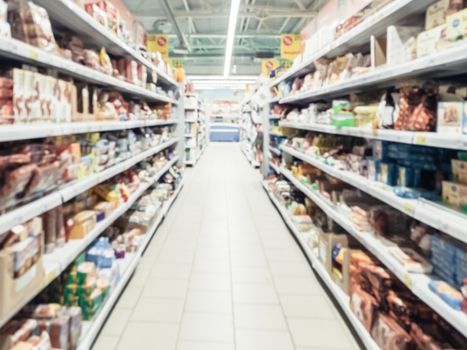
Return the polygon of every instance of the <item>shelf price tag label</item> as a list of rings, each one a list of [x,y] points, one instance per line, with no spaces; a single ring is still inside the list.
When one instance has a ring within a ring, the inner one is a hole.
[[[408,202],[404,203],[403,207],[403,211],[407,213],[408,214],[412,215],[414,212],[414,205],[411,203]]]
[[[37,60],[38,58],[38,51],[31,49],[29,51],[29,58],[33,60]]]
[[[420,135],[416,135],[415,140],[415,144],[421,145],[425,145],[426,143],[426,135],[422,134]]]
[[[410,290],[413,286],[413,281],[412,277],[408,274],[406,275],[405,275],[403,279],[403,282]]]

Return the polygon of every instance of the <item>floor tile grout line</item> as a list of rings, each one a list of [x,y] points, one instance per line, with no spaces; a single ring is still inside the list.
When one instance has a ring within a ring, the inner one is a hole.
[[[281,301],[280,296],[277,290],[276,284],[270,265],[269,260],[268,260],[265,252],[266,252],[263,240],[263,238],[260,234],[260,240],[263,251],[270,274],[271,274],[272,284],[276,293],[281,310],[287,327],[288,333],[294,349],[297,349],[298,345],[297,345],[292,333],[288,320],[286,316],[284,308]],[[259,235],[258,225],[255,219],[254,224]],[[252,200],[248,200],[248,203],[250,207],[250,209],[252,208],[251,201]],[[261,185],[260,181],[258,184]]]
[[[190,274],[189,275],[187,288],[184,300],[182,312],[182,316],[180,321],[177,333],[176,343],[175,350],[177,349],[181,339],[180,339],[183,321],[184,317],[188,310],[186,310],[190,285],[194,271],[194,267],[197,255],[197,251],[199,243],[199,238],[202,225],[202,220],[201,224],[198,229],[195,247],[193,256],[191,264]],[[205,163],[201,160],[198,168],[192,170],[195,170],[190,174],[194,177],[198,175],[202,169],[202,165]],[[203,204],[202,214],[203,218],[206,211],[207,201],[205,200]]]

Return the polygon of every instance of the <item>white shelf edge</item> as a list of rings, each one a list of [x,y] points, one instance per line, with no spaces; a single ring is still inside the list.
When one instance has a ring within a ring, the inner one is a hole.
[[[158,153],[178,142],[176,138],[156,146],[125,161],[115,165],[99,173],[93,174],[81,180],[66,184],[61,188],[57,189],[51,193],[10,211],[0,216],[0,226],[2,230],[1,235],[7,232],[14,226],[25,222],[61,204],[82,193],[92,187],[126,170],[140,162],[146,158]]]
[[[336,50],[348,48],[353,45],[352,41],[362,35],[367,35],[368,44],[370,41],[370,37],[374,31],[373,29],[378,27],[383,19],[388,19],[392,16],[401,12],[405,7],[413,5],[417,10],[420,5],[417,5],[418,0],[395,0],[377,11],[358,25],[345,33],[343,35],[306,58],[303,62],[291,68],[283,74],[269,83],[269,87],[272,88],[278,85],[287,79],[301,75],[303,71],[310,71],[315,61],[323,57],[326,57]],[[434,1],[430,1],[425,4],[420,2],[423,6],[427,7]],[[408,16],[411,13],[404,13]],[[306,68],[310,66],[310,70]]]
[[[407,272],[387,251],[383,244],[369,233],[362,232],[356,229],[352,223],[338,210],[334,208],[331,204],[316,193],[309,189],[293,176],[290,171],[281,168],[281,173],[296,187],[301,191],[341,226],[351,235],[355,238],[383,263],[387,268],[419,298],[437,312],[444,319],[465,336],[467,336],[467,314],[453,309],[447,304],[442,301],[439,297],[429,290],[428,285],[430,278],[426,275]]]
[[[268,189],[266,183],[263,181],[263,187],[267,193],[270,199],[297,240],[305,252],[312,267],[321,278],[328,288],[351,324],[352,324],[360,339],[364,344],[367,349],[376,350],[380,349],[371,336],[364,327],[362,323],[358,320],[350,308],[349,303],[349,298],[334,282],[309,247],[307,240],[307,234],[299,232],[294,225],[285,209]]]
[[[146,248],[152,239],[167,213],[183,187],[183,179],[172,196],[162,207],[159,215],[151,226],[148,228],[145,239],[139,247],[137,253],[135,253],[127,264],[117,285],[111,292],[95,319],[91,321],[84,321],[82,336],[79,343],[78,350],[89,350],[94,342],[101,328],[103,327],[115,304],[122,293],[136,268]]]
[[[46,287],[67,268],[69,264],[73,262],[79,254],[97,238],[106,229],[110,226],[121,216],[132,207],[132,206],[141,196],[148,189],[164,175],[179,158],[175,157],[166,163],[149,182],[143,184],[132,194],[127,202],[121,205],[111,213],[111,215],[95,226],[93,230],[82,239],[78,240],[71,240],[65,244],[63,248],[57,248],[52,254],[43,254],[43,261],[45,273],[45,279],[39,288],[21,302],[5,316],[0,319],[0,328],[5,324],[33,298]]]
[[[386,203],[387,204],[412,217],[461,241],[467,244],[467,232],[464,230],[467,225],[467,215],[455,211],[451,209],[442,207],[424,200],[408,199],[402,198],[398,196],[393,192],[391,187],[378,182],[372,181],[361,176],[350,172],[336,169],[323,163],[317,159],[295,150],[287,146],[281,146],[282,150],[287,153],[306,162],[339,179]]]
[[[153,92],[142,87],[119,79],[72,61],[47,52],[28,44],[15,39],[7,38],[3,38],[0,42],[0,57],[8,57],[26,62],[30,62],[59,70],[59,71],[92,83],[97,83],[112,87],[122,92],[140,96],[154,101],[165,102],[169,102],[178,105],[178,101],[172,98]]]
[[[282,151],[281,153],[280,149],[274,147],[270,145],[269,144],[269,149],[271,152],[272,153],[276,155],[280,156],[282,155]]]
[[[402,78],[406,79],[415,77],[423,73],[432,72],[439,70],[445,71],[451,66],[453,69],[456,65],[467,64],[467,56],[465,53],[467,49],[467,39],[455,44],[451,47],[428,56],[419,58],[396,65],[387,66],[375,68],[367,73],[353,77],[342,82],[335,83],[312,91],[303,91],[291,96],[286,97],[280,100],[280,104],[293,103],[303,103],[322,98],[325,96],[331,96],[344,95],[351,91],[355,91],[360,88],[371,86],[381,83],[393,82]]]
[[[401,143],[433,147],[454,149],[459,150],[467,150],[467,135],[445,134],[440,134],[436,132],[417,132],[397,130],[387,129],[378,129],[374,130],[369,128],[347,127],[336,127],[332,125],[282,121],[279,125],[283,127],[320,132],[332,134],[351,136],[372,139],[396,142]]]
[[[148,127],[163,126],[177,124],[178,120],[140,120],[136,121],[113,121],[105,122],[91,121],[87,122],[53,123],[24,124],[2,125],[0,128],[0,142],[14,141],[48,137],[86,133],[95,132],[99,132],[130,129]]]

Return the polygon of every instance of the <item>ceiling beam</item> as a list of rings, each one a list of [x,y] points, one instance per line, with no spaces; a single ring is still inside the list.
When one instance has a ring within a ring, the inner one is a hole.
[[[180,43],[182,45],[189,51],[191,51],[190,46],[190,45],[181,28],[180,25],[174,15],[174,12],[169,2],[169,0],[162,0],[161,3],[168,18],[169,18],[173,25]]]
[[[289,22],[291,18],[292,17],[287,17],[284,21],[282,25],[279,30],[279,33],[282,34],[285,29],[285,28]]]
[[[266,18],[282,18],[286,17],[299,18],[308,18],[316,16],[316,11],[289,10],[279,11],[266,11],[262,13],[250,12],[243,11],[239,13],[239,17],[244,18],[255,18],[260,20]],[[193,11],[174,11],[175,18],[224,18],[229,17],[229,12],[224,10],[220,11],[203,11],[195,10]],[[151,13],[151,10],[145,10],[144,13],[140,12],[136,13],[139,19],[143,20],[148,19],[159,19],[164,17],[160,16],[156,16],[148,15],[148,13]]]
[[[236,39],[271,39],[280,39],[280,35],[279,34],[275,34],[261,33],[260,34],[254,33],[248,32],[250,33],[246,33],[236,34]],[[191,38],[196,39],[224,39],[226,38],[226,34],[215,34],[205,33],[207,34],[200,33],[196,33],[198,34],[194,34],[190,35]],[[169,38],[176,38],[177,36],[178,35],[172,34],[168,34]]]

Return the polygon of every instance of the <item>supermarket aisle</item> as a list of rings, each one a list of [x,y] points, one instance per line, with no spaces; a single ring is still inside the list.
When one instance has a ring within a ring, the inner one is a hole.
[[[185,188],[150,245],[137,271],[103,329],[94,350],[120,349],[203,350],[242,350],[337,349],[354,349],[358,347],[338,314],[316,280],[307,262],[261,186],[258,172],[251,168],[241,153],[238,144],[218,144],[212,143],[196,167],[187,174]]]

